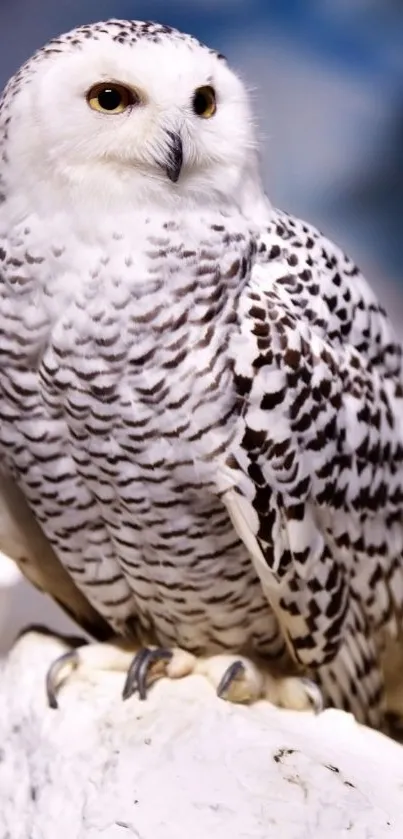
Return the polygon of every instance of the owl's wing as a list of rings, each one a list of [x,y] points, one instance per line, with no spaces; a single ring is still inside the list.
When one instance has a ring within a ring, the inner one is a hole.
[[[113,636],[112,629],[92,606],[76,586],[60,562],[33,515],[22,493],[13,478],[0,472],[0,550],[15,561],[26,578],[38,589],[51,596],[74,621],[93,637],[100,641],[105,641]]]
[[[227,464],[226,480],[231,487],[223,496],[236,530],[248,548],[268,599],[276,614],[295,659],[316,674],[330,700],[353,711],[358,717],[379,726],[382,685],[376,634],[387,626],[397,631],[401,619],[403,602],[403,531],[402,522],[403,484],[403,393],[401,381],[401,352],[387,318],[361,276],[324,237],[313,239],[310,228],[280,213],[262,241],[264,248],[239,305],[239,330],[231,345],[235,382],[240,404],[240,433]]]

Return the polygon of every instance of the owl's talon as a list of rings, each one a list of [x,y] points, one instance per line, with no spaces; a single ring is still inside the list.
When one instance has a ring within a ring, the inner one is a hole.
[[[47,672],[46,677],[46,693],[49,707],[53,709],[58,709],[59,705],[58,704],[57,696],[64,679],[60,678],[62,670],[68,665],[70,666],[70,672],[78,667],[79,663],[79,653],[74,649],[60,656],[52,663]]]
[[[83,643],[81,639],[75,647],[57,658],[49,668],[46,677],[46,690],[48,705],[57,710],[59,690],[73,672],[79,670],[83,679],[98,672],[117,671],[125,674],[125,682],[122,694],[124,701],[137,692],[141,700],[146,699],[149,687],[160,678],[179,679],[191,674],[205,676],[214,687],[219,698],[233,703],[250,704],[263,698],[280,707],[296,710],[310,710],[320,714],[324,706],[321,690],[312,680],[300,677],[276,677],[266,668],[247,658],[238,655],[222,654],[198,658],[194,655],[180,648],[146,647],[139,649],[136,643],[121,639],[100,643]]]
[[[165,674],[166,666],[173,656],[172,650],[161,648],[152,649],[148,648],[143,648],[135,655],[127,673],[122,695],[123,700],[129,699],[134,693],[138,692],[140,700],[145,700],[147,696],[147,691],[152,683]]]
[[[245,673],[245,666],[241,660],[236,660],[229,665],[225,671],[220,681],[216,690],[217,696],[226,700],[226,696],[234,681],[240,677],[244,679]]]
[[[312,705],[312,708],[315,714],[319,714],[323,712],[325,705],[323,695],[320,689],[316,683],[312,680],[305,677],[301,677],[300,680],[304,684],[308,698]]]

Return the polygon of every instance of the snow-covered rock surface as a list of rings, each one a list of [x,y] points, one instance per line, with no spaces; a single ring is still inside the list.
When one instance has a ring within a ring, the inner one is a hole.
[[[123,674],[105,673],[89,678],[77,672],[61,690],[59,711],[47,708],[44,687],[45,672],[52,660],[66,649],[60,640],[32,632],[22,636],[0,667],[0,839],[115,839],[247,839],[387,839],[403,837],[403,747],[377,733],[358,726],[350,716],[338,711],[326,711],[320,716],[282,711],[261,702],[252,707],[233,706],[218,699],[204,678],[195,676],[176,682],[164,680],[154,686],[147,701],[120,701]]]

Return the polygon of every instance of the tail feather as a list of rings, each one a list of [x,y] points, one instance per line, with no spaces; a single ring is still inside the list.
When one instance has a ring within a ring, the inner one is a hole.
[[[363,629],[352,626],[346,629],[341,646],[334,659],[328,664],[322,665],[315,674],[315,678],[323,692],[325,702],[329,705],[343,709],[353,714],[358,722],[380,729],[386,730],[386,706],[383,673],[380,664],[379,651],[375,636]]]

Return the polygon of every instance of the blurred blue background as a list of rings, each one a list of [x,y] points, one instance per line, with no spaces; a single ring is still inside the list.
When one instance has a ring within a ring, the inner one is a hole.
[[[360,264],[385,295],[392,296],[392,308],[399,304],[403,315],[403,0],[197,0],[57,0],[0,0],[0,81],[1,85],[30,54],[52,36],[82,23],[112,17],[156,19],[187,31],[222,51],[251,87],[264,145],[263,161],[266,186],[273,203],[307,218],[341,243]]]

